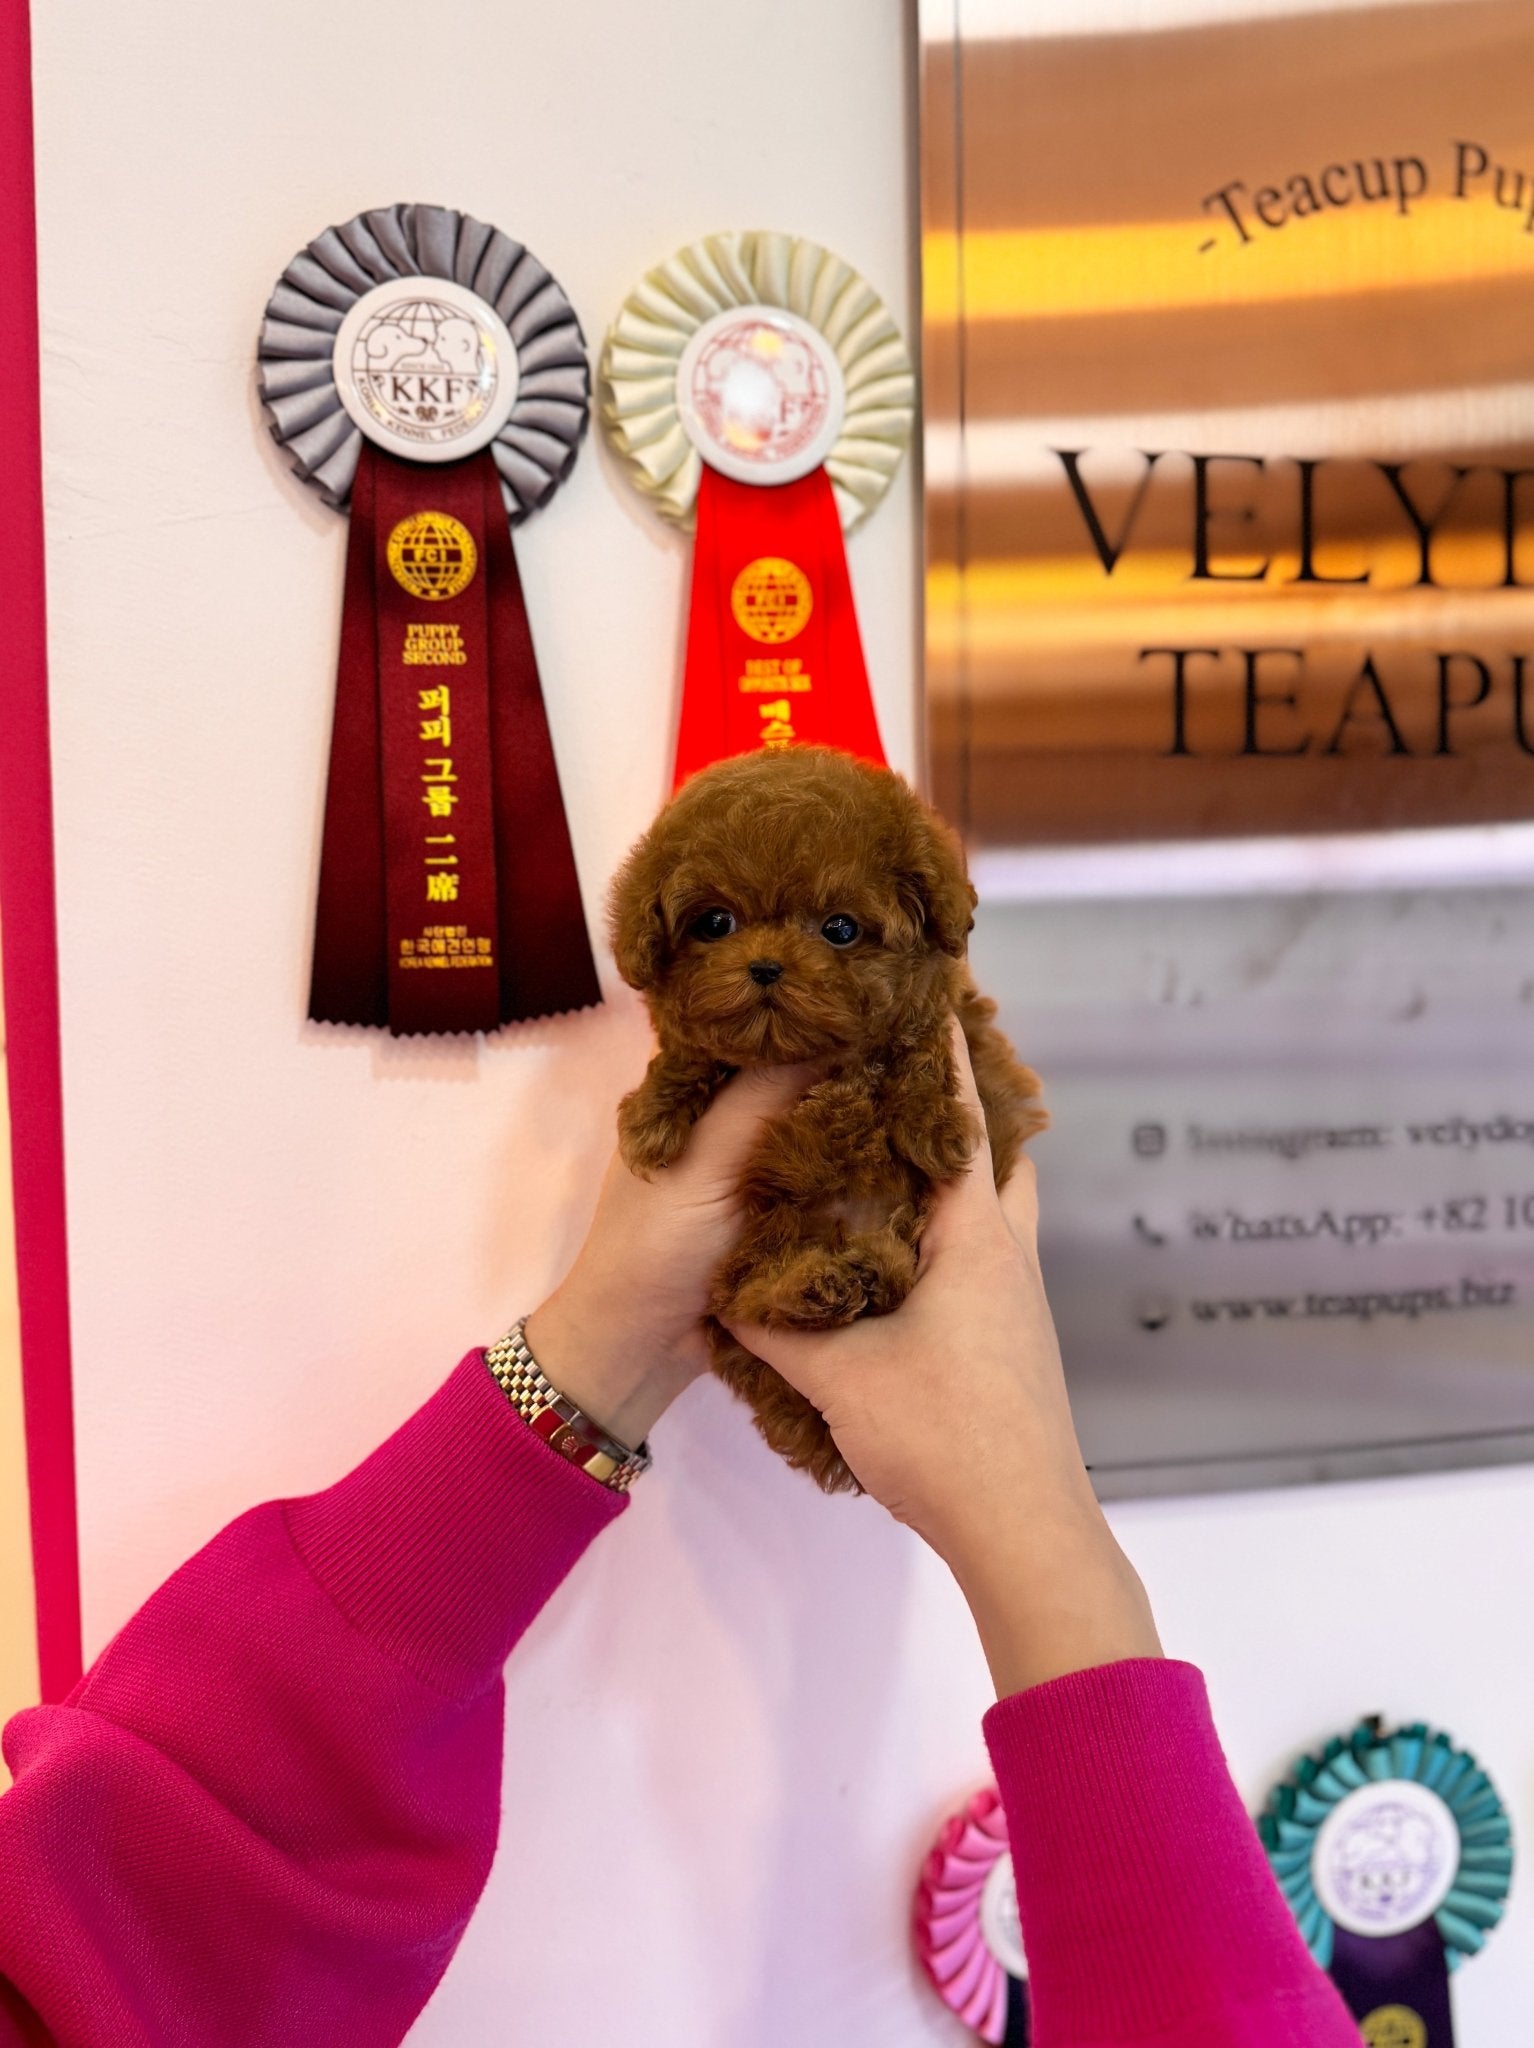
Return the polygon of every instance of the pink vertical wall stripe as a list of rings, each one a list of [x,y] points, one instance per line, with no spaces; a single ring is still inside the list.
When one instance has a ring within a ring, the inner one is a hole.
[[[0,919],[15,1199],[15,1225],[31,1521],[42,1698],[61,1698],[81,1672],[81,1629],[72,1410],[46,644],[29,13],[26,0],[0,0],[0,299],[11,313],[7,348],[0,350],[0,468],[7,511],[7,593],[0,656]]]

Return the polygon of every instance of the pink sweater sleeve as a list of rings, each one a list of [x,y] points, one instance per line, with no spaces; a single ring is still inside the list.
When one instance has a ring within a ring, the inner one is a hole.
[[[61,2048],[289,2048],[302,2042],[378,2048],[400,2041],[450,1960],[487,1876],[497,1834],[502,1764],[502,1664],[520,1635],[623,1501],[557,1456],[516,1419],[476,1351],[386,1444],[327,1492],[259,1507],[234,1522],[175,1574],[126,1625],[64,1704],[20,1713],[4,1732],[15,1784],[0,1801],[0,2044],[53,2040]]]
[[[1008,1821],[1030,1982],[1035,2048],[1357,2048],[1360,2035],[1335,1989],[1309,1956],[1230,1777],[1211,1718],[1203,1677],[1189,1664],[1136,1659],[1074,1674],[1001,1701],[986,1717],[985,1729]]]

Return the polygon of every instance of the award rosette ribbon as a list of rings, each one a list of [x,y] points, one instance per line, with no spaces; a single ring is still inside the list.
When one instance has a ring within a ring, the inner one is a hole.
[[[844,536],[868,514],[887,490],[913,429],[915,384],[908,352],[890,311],[851,266],[817,244],[778,233],[724,233],[691,245],[651,272],[623,304],[608,335],[602,360],[600,417],[635,484],[665,518],[696,531],[675,784],[714,760],[757,749],[818,742],[884,762],[845,555]]]
[[[510,527],[544,504],[571,469],[589,416],[589,373],[581,330],[565,293],[533,255],[498,229],[443,207],[405,204],[371,211],[324,232],[287,265],[267,307],[259,342],[259,388],[273,433],[297,471],[333,508],[350,510],[337,690],[327,788],[309,1015],[319,1021],[387,1026],[395,1034],[488,1031],[508,1021],[584,1007],[600,998]]]
[[[997,1790],[987,1786],[945,1822],[921,1870],[915,1901],[914,1930],[918,1958],[945,2005],[994,2048],[1028,2048],[1030,2028],[1026,1986],[1027,1973],[1005,1817]]]
[[[1329,1970],[1371,2048],[1453,2048],[1448,1972],[1480,1949],[1504,1912],[1513,1862],[1510,1821],[1493,1784],[1472,1756],[1420,1723],[1389,1734],[1372,1718],[1305,1759],[1273,1793],[1257,1824],[1271,1862],[1316,1961]]]

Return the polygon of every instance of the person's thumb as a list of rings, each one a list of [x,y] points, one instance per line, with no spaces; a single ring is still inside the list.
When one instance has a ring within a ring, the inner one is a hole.
[[[807,1065],[753,1068],[741,1071],[722,1085],[695,1129],[689,1149],[697,1175],[711,1179],[734,1175],[743,1168],[766,1122],[788,1111],[821,1076],[821,1070]]]
[[[810,1331],[725,1322],[730,1334],[755,1356],[776,1370],[788,1384],[823,1411],[825,1391],[831,1379],[831,1358],[835,1345],[844,1344],[853,1334],[852,1330]]]

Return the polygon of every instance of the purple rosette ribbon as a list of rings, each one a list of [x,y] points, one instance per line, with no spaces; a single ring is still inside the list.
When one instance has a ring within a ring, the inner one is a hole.
[[[1474,1757],[1422,1723],[1387,1732],[1375,1716],[1301,1760],[1289,1778],[1276,1787],[1258,1824],[1270,1861],[1314,1957],[1330,1973],[1357,2020],[1368,2048],[1454,2048],[1449,1975],[1465,1957],[1477,1953],[1505,1910],[1513,1861],[1510,1819],[1496,1789]]]

